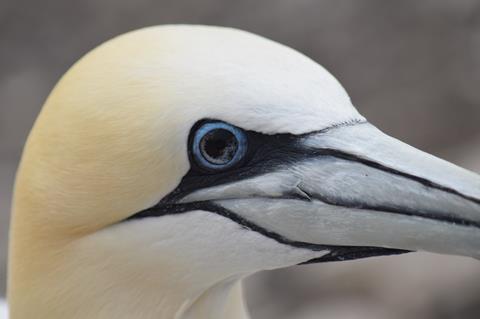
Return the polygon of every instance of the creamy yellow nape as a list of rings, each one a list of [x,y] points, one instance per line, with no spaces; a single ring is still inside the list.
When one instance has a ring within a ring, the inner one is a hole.
[[[189,130],[196,121],[205,118],[217,118],[245,128],[267,133],[303,133],[324,128],[331,124],[360,118],[345,92],[334,78],[320,66],[301,54],[279,44],[245,32],[223,28],[192,26],[163,26],[135,31],[112,40],[89,53],[73,66],[59,82],[49,96],[27,141],[16,181],[10,241],[8,299],[12,319],[39,318],[246,318],[239,280],[253,272],[296,264],[317,256],[310,251],[288,247],[253,232],[240,232],[241,226],[222,217],[203,212],[121,223],[129,216],[153,205],[175,188],[189,168],[187,145]],[[329,117],[321,116],[329,108]],[[249,251],[253,246],[258,256]]]

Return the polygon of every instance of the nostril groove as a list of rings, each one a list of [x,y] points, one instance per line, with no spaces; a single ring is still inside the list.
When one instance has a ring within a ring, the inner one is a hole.
[[[312,200],[312,195],[303,188],[302,185],[301,181],[294,186],[292,190],[292,195],[296,198],[305,201],[311,202]]]

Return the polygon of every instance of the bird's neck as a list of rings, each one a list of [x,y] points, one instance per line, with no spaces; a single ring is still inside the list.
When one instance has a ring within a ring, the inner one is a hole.
[[[122,243],[122,238],[127,238],[129,233],[114,237],[115,241],[106,239],[113,237],[110,232],[106,231],[80,239],[52,237],[48,229],[44,231],[30,219],[21,219],[13,218],[10,247],[8,296],[11,319],[40,318],[58,319],[62,318],[100,318],[191,319],[248,319],[242,294],[241,275],[219,275],[219,271],[206,271],[205,267],[213,268],[209,265],[193,267],[182,259],[182,255],[175,255],[175,251],[169,251],[160,245],[144,247],[133,241],[131,246]],[[157,262],[152,264],[149,259],[152,255],[157,257]],[[130,225],[124,229],[131,229]]]
[[[67,318],[103,318],[188,319],[249,319],[243,298],[241,277],[229,278],[199,288],[195,283],[188,285],[185,281],[181,281],[182,277],[191,279],[192,274],[177,274],[165,273],[160,269],[161,276],[150,270],[145,270],[149,273],[128,273],[127,267],[113,267],[109,262],[95,265],[84,256],[75,257],[57,250],[58,254],[49,254],[43,255],[56,267],[47,267],[45,262],[30,261],[26,264],[10,263],[14,270],[10,273],[9,296],[11,319],[38,318],[60,319]],[[25,259],[13,258],[18,262]],[[114,260],[115,265],[120,260]]]
[[[179,310],[176,318],[188,319],[209,318],[217,318],[248,319],[249,317],[245,307],[242,290],[241,280],[227,280],[212,287],[207,290],[198,298],[192,301],[188,301],[184,304],[184,308]]]

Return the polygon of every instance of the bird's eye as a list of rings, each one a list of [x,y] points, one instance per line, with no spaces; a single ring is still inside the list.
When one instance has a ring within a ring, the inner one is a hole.
[[[243,130],[223,122],[209,122],[200,126],[193,135],[192,150],[193,156],[198,165],[205,169],[212,171],[224,170],[232,167],[242,161],[246,153],[247,147],[247,139]]]

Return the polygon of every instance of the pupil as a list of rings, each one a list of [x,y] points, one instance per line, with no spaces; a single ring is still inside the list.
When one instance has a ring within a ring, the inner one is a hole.
[[[234,157],[238,147],[237,139],[230,131],[223,129],[216,129],[207,133],[202,139],[200,143],[200,147],[202,154],[206,160],[214,164],[228,164]]]

